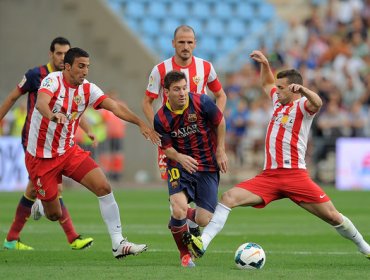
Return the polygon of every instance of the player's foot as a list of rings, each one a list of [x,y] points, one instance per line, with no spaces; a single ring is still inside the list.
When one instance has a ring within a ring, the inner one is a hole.
[[[125,257],[129,255],[137,255],[147,250],[147,248],[148,248],[146,244],[137,244],[129,242],[127,239],[123,239],[120,243],[120,244],[117,249],[112,249],[114,257],[118,259],[124,258]]]
[[[83,238],[80,236],[79,236],[71,243],[70,244],[71,249],[76,250],[81,250],[89,247],[92,246],[93,242],[93,238],[89,237],[85,238]]]
[[[34,248],[23,243],[19,240],[7,241],[7,239],[5,239],[3,244],[3,248],[7,250],[34,250]]]
[[[43,215],[43,207],[41,201],[42,200],[36,199],[31,208],[31,217],[35,220],[39,220]]]
[[[203,243],[201,239],[201,237],[196,237],[191,234],[191,233],[186,231],[186,232],[183,233],[183,237],[182,240],[184,244],[186,244],[189,250],[193,255],[195,258],[199,258],[203,256],[205,252],[204,248],[203,247]]]
[[[196,237],[200,237],[201,235],[200,227],[198,226],[193,228],[189,227],[189,231],[192,235]]]
[[[187,254],[183,256],[181,260],[181,265],[182,267],[186,267],[190,268],[195,267],[195,264],[192,259],[190,254]]]

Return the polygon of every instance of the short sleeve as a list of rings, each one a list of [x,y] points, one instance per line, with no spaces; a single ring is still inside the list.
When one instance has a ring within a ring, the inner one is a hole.
[[[38,93],[42,92],[47,94],[51,96],[52,97],[57,90],[59,86],[59,82],[56,76],[50,74],[44,78],[41,83],[39,88]]]

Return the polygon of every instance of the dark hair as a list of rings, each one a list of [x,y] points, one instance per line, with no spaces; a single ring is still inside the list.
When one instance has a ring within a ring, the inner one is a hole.
[[[193,28],[191,26],[187,25],[181,25],[177,27],[174,32],[174,38],[175,38],[178,31],[181,30],[185,31],[189,31],[193,32],[195,38],[195,32]]]
[[[55,46],[56,44],[63,45],[67,45],[71,46],[70,42],[65,38],[63,37],[58,37],[54,39],[51,43],[50,47],[50,51],[53,52],[55,51]]]
[[[288,83],[290,84],[294,83],[295,84],[303,85],[303,79],[301,75],[297,70],[293,69],[288,69],[290,70],[279,71],[281,72],[277,73],[277,79],[287,78],[288,79]]]
[[[80,48],[76,47],[69,49],[65,55],[64,59],[64,63],[67,64],[67,63],[71,65],[72,65],[75,59],[75,58],[84,57],[89,57],[89,54],[84,50]]]
[[[172,70],[165,75],[164,80],[164,87],[165,89],[169,89],[171,85],[172,84],[179,81],[184,79],[186,82],[187,80],[185,73],[176,70]]]

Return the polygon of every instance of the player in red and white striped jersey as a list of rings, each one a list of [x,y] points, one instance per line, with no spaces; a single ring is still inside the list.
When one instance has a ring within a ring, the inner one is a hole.
[[[223,112],[226,105],[226,95],[218,78],[215,69],[211,63],[201,58],[193,56],[193,51],[196,46],[196,42],[195,33],[191,26],[182,25],[176,28],[172,42],[175,53],[172,57],[154,66],[150,75],[148,84],[142,104],[143,111],[150,124],[153,124],[154,116],[153,101],[159,98],[160,102],[157,109],[165,104],[166,98],[163,93],[163,89],[164,78],[167,73],[172,70],[177,70],[185,73],[187,78],[189,91],[193,93],[203,94],[207,94],[207,88],[212,91],[215,97],[218,108]],[[161,150],[159,150],[158,163],[162,179],[167,180],[167,174],[165,156]]]
[[[97,109],[103,108],[112,112],[119,118],[137,125],[145,137],[155,143],[159,143],[160,139],[158,134],[126,106],[113,100],[107,96],[94,84],[89,82],[84,78],[88,75],[89,61],[89,56],[87,52],[79,48],[70,48],[64,57],[65,69],[61,72],[54,72],[45,77],[41,83],[35,108],[32,114],[26,158],[26,166],[38,197],[42,202],[44,209],[45,216],[52,221],[58,220],[61,215],[61,206],[57,196],[58,192],[57,184],[62,181],[62,175],[69,177],[80,183],[95,194],[98,198],[102,217],[106,224],[112,243],[114,257],[121,258],[131,254],[135,255],[146,250],[147,246],[143,244],[138,245],[127,241],[122,234],[119,210],[107,178],[92,158],[73,141],[81,115],[89,105]]]
[[[251,179],[240,183],[223,194],[220,202],[217,207],[211,222],[205,228],[201,237],[202,242],[194,242],[190,244],[199,252],[199,256],[203,255],[210,242],[222,229],[232,208],[239,206],[252,206],[258,208],[263,208],[272,201],[284,198],[288,198],[301,207],[334,227],[340,235],[354,242],[360,252],[370,259],[370,247],[349,219],[337,211],[327,194],[309,177],[305,164],[305,156],[309,130],[314,116],[322,106],[322,101],[318,94],[303,86],[303,79],[299,72],[293,69],[279,72],[275,81],[267,59],[260,51],[253,51],[250,57],[261,65],[261,79],[264,90],[272,99],[274,111],[267,129],[265,152],[266,157],[263,172]]]

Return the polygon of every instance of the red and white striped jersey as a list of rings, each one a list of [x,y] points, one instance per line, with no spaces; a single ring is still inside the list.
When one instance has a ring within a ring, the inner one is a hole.
[[[315,114],[309,111],[306,106],[307,98],[303,97],[283,106],[278,100],[275,87],[270,92],[273,104],[273,115],[268,126],[265,142],[265,157],[264,170],[268,169],[287,168],[295,168],[306,169],[305,156],[310,128]]]
[[[74,139],[79,122],[80,117],[89,104],[96,108],[107,97],[98,86],[85,80],[82,85],[76,86],[70,86],[63,77],[63,73],[59,71],[51,73],[44,78],[37,93],[43,92],[51,96],[51,100],[49,106],[53,113],[61,113],[65,114],[67,118],[67,122],[63,124],[59,124],[48,119],[42,116],[40,112],[35,108],[32,114],[30,128],[27,150],[31,155],[42,158],[52,158],[62,155],[75,144]]]
[[[166,98],[163,93],[164,79],[165,75],[172,70],[177,70],[181,71],[185,73],[188,81],[188,88],[190,92],[203,94],[206,93],[206,85],[213,92],[218,92],[222,87],[215,70],[212,64],[209,62],[200,58],[193,56],[191,64],[185,67],[182,67],[176,64],[173,57],[169,58],[166,60],[158,64],[153,68],[149,78],[148,87],[147,85],[146,95],[156,100],[160,96],[161,104],[165,104]]]

